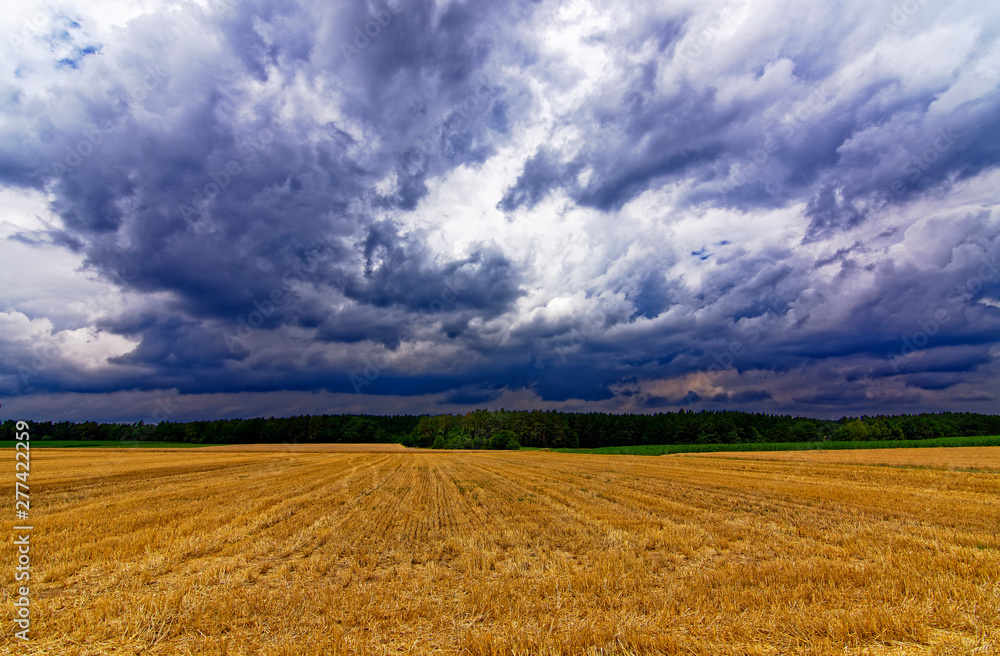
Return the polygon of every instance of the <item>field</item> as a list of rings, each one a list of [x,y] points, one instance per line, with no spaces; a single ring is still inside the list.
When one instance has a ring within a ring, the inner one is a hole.
[[[895,449],[950,447],[977,447],[1000,446],[1000,435],[992,436],[963,436],[916,440],[891,440],[800,442],[776,442],[745,444],[724,443],[706,444],[680,444],[617,446],[592,448],[560,449],[546,449],[563,453],[576,453],[656,456],[683,453],[793,451],[824,450]]]
[[[684,457],[710,457],[733,458],[806,463],[828,463],[940,468],[977,470],[1000,473],[1000,448],[992,447],[968,447],[964,448],[920,449],[911,448],[888,449],[821,451],[745,452],[739,452],[687,455]]]
[[[311,443],[279,444],[263,443],[262,444],[222,445],[204,447],[199,451],[248,452],[284,452],[307,453],[381,453],[406,452],[408,448],[396,443]]]
[[[32,453],[33,577],[33,641],[15,648],[9,629],[0,639],[2,653],[77,655],[82,654],[314,655],[351,654],[997,654],[1000,646],[1000,473],[682,456],[660,458],[527,452],[296,452],[292,451],[43,449]],[[5,625],[11,627],[12,566],[0,569]]]

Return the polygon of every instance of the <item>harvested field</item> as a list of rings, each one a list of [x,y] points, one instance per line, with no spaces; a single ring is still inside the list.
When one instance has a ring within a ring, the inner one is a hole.
[[[690,457],[646,457],[504,452],[311,453],[215,451],[113,451],[48,449],[32,453],[34,635],[24,654],[330,655],[335,654],[997,654],[1000,643],[1000,474]],[[13,571],[0,569],[6,626],[11,627]],[[8,630],[0,646],[6,654],[16,650]]]
[[[745,459],[811,463],[829,463],[925,467],[949,469],[974,469],[1000,472],[1000,447],[940,447],[936,448],[921,448],[791,451],[728,452],[724,453],[683,454],[683,457],[738,458]]]
[[[408,449],[400,444],[378,443],[284,443],[282,444],[247,444],[221,445],[201,447],[201,451],[257,452],[286,452],[309,453],[371,453],[404,452]]]

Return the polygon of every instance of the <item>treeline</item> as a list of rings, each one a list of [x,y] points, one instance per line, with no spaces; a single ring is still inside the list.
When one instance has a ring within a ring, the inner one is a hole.
[[[915,440],[941,437],[1000,435],[1000,415],[963,413],[846,417],[836,421],[768,414],[723,411],[679,412],[652,414],[563,413],[554,411],[499,411],[479,410],[462,415],[383,416],[363,415],[326,415],[204,421],[123,424],[88,422],[30,422],[32,439],[50,440],[119,441],[141,440],[209,444],[255,443],[353,443],[390,442],[426,448],[513,449],[522,446],[548,448],[589,448],[654,444],[691,444],[890,440],[895,439]],[[9,420],[0,425],[0,439],[14,440],[15,422]]]
[[[31,440],[134,441],[155,441],[209,444],[285,443],[331,443],[344,442],[353,443],[398,442],[413,431],[421,417],[410,416],[325,415],[273,418],[236,419],[188,422],[161,422],[157,424],[132,423],[60,422],[30,422]],[[13,440],[15,422],[9,420],[0,425],[0,439]]]
[[[460,416],[442,415],[422,417],[413,433],[401,442],[407,445],[436,448],[477,448],[501,432],[521,446],[548,448],[590,448],[655,444],[697,444],[883,440],[894,439],[928,439],[938,437],[987,435],[1000,434],[1000,416],[965,413],[922,414],[918,415],[845,417],[836,421],[767,414],[724,411],[679,412],[652,414],[563,413],[552,411],[490,411],[480,410]]]

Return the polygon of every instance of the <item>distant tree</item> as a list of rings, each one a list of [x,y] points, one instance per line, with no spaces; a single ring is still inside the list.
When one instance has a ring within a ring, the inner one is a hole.
[[[355,416],[350,419],[343,429],[343,437],[345,442],[354,443],[371,443],[378,442],[383,432],[373,421],[363,417]]]
[[[797,420],[792,429],[792,441],[796,441],[800,442],[807,441],[814,441],[817,437],[817,430],[816,426],[812,421],[806,420]]]
[[[493,450],[504,450],[509,442],[517,442],[516,437],[512,431],[506,430],[501,430],[490,437],[487,443],[487,448]]]
[[[848,440],[853,441],[863,441],[869,438],[869,431],[867,426],[860,420],[854,420],[845,425]]]

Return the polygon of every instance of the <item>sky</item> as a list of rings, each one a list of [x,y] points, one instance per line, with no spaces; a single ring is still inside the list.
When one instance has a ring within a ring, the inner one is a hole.
[[[4,419],[155,421],[329,413],[420,414],[504,408],[623,413],[727,409],[823,417],[946,411],[998,412],[1000,375],[1000,4],[977,0],[711,1],[387,0],[260,1],[52,0],[9,6],[0,18],[0,394]]]

